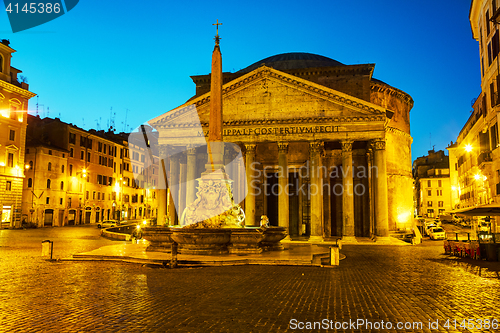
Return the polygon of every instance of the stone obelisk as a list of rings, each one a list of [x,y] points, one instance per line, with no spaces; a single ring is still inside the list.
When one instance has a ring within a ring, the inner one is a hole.
[[[224,167],[223,160],[223,131],[222,88],[223,84],[222,69],[222,58],[219,45],[220,39],[218,32],[218,26],[222,24],[217,21],[216,25],[217,29],[215,40],[215,46],[212,54],[211,77],[210,104],[209,132],[208,139],[208,161],[206,167],[206,173],[214,172],[223,168]]]

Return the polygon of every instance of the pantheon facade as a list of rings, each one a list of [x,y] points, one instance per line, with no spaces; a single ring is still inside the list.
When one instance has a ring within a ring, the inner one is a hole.
[[[262,215],[267,215],[272,225],[286,226],[292,239],[299,236],[326,240],[340,237],[354,240],[359,237],[382,239],[395,230],[412,227],[412,196],[410,112],[414,102],[409,94],[372,77],[375,64],[345,65],[328,57],[307,53],[285,53],[266,58],[234,73],[223,73],[223,142],[234,143],[234,155],[226,154],[227,163],[238,155],[244,163],[225,169],[235,184],[246,183],[246,187],[236,186],[233,190],[236,197],[245,199],[239,204],[244,208],[247,225],[259,225]],[[148,122],[159,132],[160,157],[167,149],[179,151],[163,161],[163,167],[171,184],[179,184],[175,191],[162,191],[159,198],[165,208],[159,208],[159,216],[165,214],[178,221],[184,208],[195,199],[195,191],[181,184],[200,176],[204,170],[207,154],[199,144],[207,137],[210,105],[210,74],[191,77],[196,85],[196,94],[188,102]],[[185,115],[195,112],[197,120]]]

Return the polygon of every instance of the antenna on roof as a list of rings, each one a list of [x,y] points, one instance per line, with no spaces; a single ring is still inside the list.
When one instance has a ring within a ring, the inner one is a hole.
[[[110,111],[110,117],[108,126],[108,130],[113,132],[115,129],[115,120],[116,112],[113,112],[113,108],[111,106]]]

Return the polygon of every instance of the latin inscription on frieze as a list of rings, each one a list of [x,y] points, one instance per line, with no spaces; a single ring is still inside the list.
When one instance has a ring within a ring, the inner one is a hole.
[[[302,126],[280,127],[268,127],[246,128],[229,128],[223,130],[223,136],[237,136],[248,135],[252,136],[254,135],[258,136],[263,135],[298,135],[303,134],[326,133],[330,133],[339,132],[339,126],[329,125],[321,125],[317,126]],[[198,136],[203,136],[208,137],[208,130],[204,130],[203,133],[198,131]]]

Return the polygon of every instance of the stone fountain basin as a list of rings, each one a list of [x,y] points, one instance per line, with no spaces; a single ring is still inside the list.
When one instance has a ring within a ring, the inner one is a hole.
[[[144,227],[141,229],[143,234],[143,238],[150,242],[149,246],[146,249],[146,251],[161,252],[170,252],[173,241],[171,236],[172,232],[171,228],[167,227]]]
[[[257,227],[231,228],[215,229],[191,229],[176,227],[147,227],[143,229],[143,237],[151,243],[146,251],[166,252],[170,252],[172,243],[178,243],[178,253],[183,254],[195,254],[214,255],[231,253],[234,254],[257,254],[263,251],[269,251],[284,250],[284,246],[279,242],[287,236],[287,230],[283,227],[271,227],[264,229]]]
[[[205,254],[209,255],[224,254],[228,253],[227,245],[229,244],[231,235],[231,229],[200,229],[172,228],[172,232],[171,239],[179,245],[178,252],[181,254]]]

